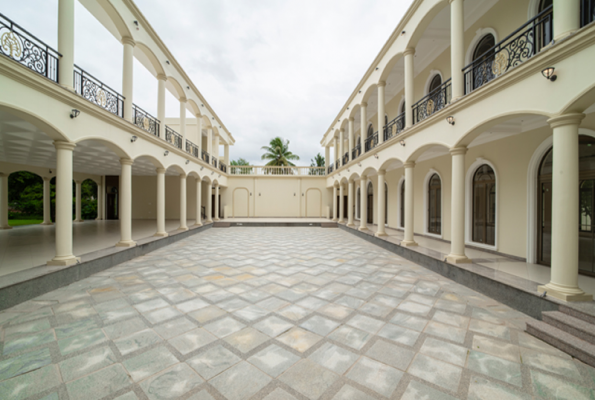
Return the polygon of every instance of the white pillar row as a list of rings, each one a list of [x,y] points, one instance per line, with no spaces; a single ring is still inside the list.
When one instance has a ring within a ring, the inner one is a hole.
[[[586,293],[578,287],[579,251],[579,234],[577,224],[577,218],[579,214],[579,136],[578,129],[585,114],[567,114],[549,119],[548,122],[553,130],[552,199],[551,273],[550,283],[538,287],[539,292],[547,291],[547,295],[565,301],[592,301],[592,295]]]
[[[378,102],[378,144],[382,144],[384,140],[385,115],[385,90],[386,82],[380,81],[377,86]]]
[[[121,158],[120,161],[121,167],[119,205],[120,217],[120,230],[121,236],[120,240],[116,245],[116,247],[132,247],[137,244],[132,239],[132,218],[131,214],[132,208],[132,168],[133,160]]]
[[[185,97],[181,97],[179,101],[180,103],[180,134],[182,137],[182,145],[184,152],[185,150],[186,132],[186,108],[187,100]]]
[[[350,117],[348,121],[348,159],[351,160],[352,158],[352,151],[354,147],[354,118]]]
[[[165,140],[165,116],[166,98],[165,93],[166,89],[165,87],[167,78],[165,74],[157,74],[158,84],[158,91],[157,118],[160,122],[159,127],[159,137]]]
[[[0,229],[13,229],[8,223],[8,182],[9,174],[5,173],[0,173]]]
[[[187,221],[187,192],[186,188],[187,176],[186,174],[180,174],[179,179],[180,177],[180,225],[179,230],[184,230],[184,231],[188,230]]]
[[[212,199],[212,184],[210,181],[208,184],[207,200],[206,215],[206,219],[205,223],[209,224],[213,222],[212,215],[212,206],[213,208]]]
[[[464,67],[465,56],[464,41],[464,0],[450,0],[450,5],[451,25],[450,29],[451,35],[451,66],[452,88],[452,99],[453,101],[464,96],[464,76],[462,70]]]
[[[337,188],[334,184],[333,186],[332,205],[332,211],[333,209],[332,218],[333,221],[337,221],[338,220],[337,215]]]
[[[405,115],[406,128],[413,126],[413,115],[411,106],[413,105],[414,101],[414,59],[415,49],[411,48],[407,48],[404,53],[404,78],[405,100],[405,109],[406,117]]]
[[[344,212],[345,214],[344,205],[344,184],[340,182],[339,189],[339,215],[338,222],[343,223],[344,221]]]
[[[82,181],[76,179],[75,184],[75,218],[74,222],[78,223],[83,222],[82,215],[82,201],[81,197],[82,193],[81,194],[82,188]]]
[[[380,169],[378,172],[378,191],[378,199],[377,203],[378,207],[377,217],[378,215],[377,228],[378,226],[375,236],[379,237],[383,236],[387,236],[385,229],[385,174],[386,170]]]
[[[213,142],[213,132],[212,127],[209,127],[207,130],[207,152],[212,158],[213,154],[212,146]]]
[[[558,40],[567,35],[572,33],[580,28],[580,0],[553,0],[553,11],[555,15],[553,22],[554,40]]]
[[[51,191],[50,193],[51,185],[51,177],[43,177],[43,221],[40,225],[53,225],[51,218]],[[98,216],[99,214],[99,196],[98,198]],[[98,184],[98,192],[100,188]],[[1,223],[0,228],[1,230]]]
[[[347,211],[348,215],[347,226],[350,227],[354,227],[354,184],[353,180],[349,180],[348,187],[348,209]]]
[[[74,36],[75,0],[58,0],[58,51],[61,55],[59,62],[58,78],[59,84],[73,91],[74,69]]]
[[[73,168],[73,151],[76,146],[76,144],[62,141],[55,141],[56,155],[57,160],[56,169],[56,193],[55,202],[56,206],[55,237],[56,254],[54,258],[46,263],[47,265],[56,266],[67,266],[75,264],[81,260],[73,255],[72,212],[72,190]]]
[[[341,164],[343,163],[344,147],[344,135],[345,131],[342,127],[339,132],[339,157],[337,157],[341,160]]]
[[[446,261],[453,264],[468,263],[472,261],[465,255],[465,160],[465,155],[467,151],[467,147],[457,147],[450,150],[452,158],[452,173],[451,196],[451,247],[450,254],[446,257]]]
[[[404,239],[401,243],[401,245],[406,247],[417,246],[417,244],[414,240],[414,179],[413,175],[415,163],[413,162],[407,162],[404,164],[405,174],[405,226]]]
[[[215,221],[219,221],[219,183],[215,184],[215,199],[214,197],[215,203],[214,207],[215,211],[215,217],[212,219]]]
[[[129,37],[122,37],[123,49],[123,66],[122,89],[122,93],[125,99],[124,102],[124,119],[132,122],[133,118],[133,79],[134,51],[135,43],[133,39]]]
[[[201,206],[202,197],[201,199],[202,193],[202,181],[200,177],[196,177],[196,201],[195,205],[196,209],[196,219],[195,226],[202,226],[201,211],[201,209],[202,205]]]
[[[367,132],[367,104],[366,102],[362,102],[360,108],[360,140],[361,154],[365,154],[365,141],[366,137],[365,136]]]
[[[360,224],[359,231],[368,231],[367,224],[367,188],[366,190],[367,177],[363,175],[360,179]]]
[[[159,237],[167,237],[168,233],[166,232],[165,223],[165,172],[166,172],[165,168],[156,168],[157,176],[157,195],[156,204],[157,230],[154,236]]]

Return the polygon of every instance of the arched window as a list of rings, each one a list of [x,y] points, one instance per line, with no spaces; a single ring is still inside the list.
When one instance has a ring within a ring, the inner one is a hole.
[[[367,222],[371,224],[373,223],[373,211],[374,201],[373,190],[373,186],[371,182],[369,182],[367,188],[367,196],[368,194],[367,203]]]
[[[404,228],[405,224],[405,181],[404,179],[401,183],[400,196],[400,227]]]
[[[536,23],[539,29],[535,32],[536,38],[536,51],[538,51],[543,47],[547,46],[552,40],[551,29],[552,23],[551,14],[547,13],[543,16],[542,16],[540,21],[536,21]],[[541,0],[538,12],[539,14],[553,5],[553,0]],[[540,24],[538,23],[544,21]]]
[[[489,165],[485,164],[476,169],[473,179],[473,227],[472,240],[478,243],[490,245],[495,245],[496,211],[496,178],[493,170]]]
[[[389,120],[388,119],[388,115],[385,115],[385,120],[384,118],[385,122],[384,121],[386,127],[387,124],[388,125]]]
[[[406,108],[406,104],[404,100],[403,103],[402,103],[400,112],[401,114],[405,113]]]
[[[436,74],[432,79],[428,88],[428,93],[431,93],[438,89],[442,84],[442,79],[440,75],[441,74]]]
[[[492,69],[494,58],[495,37],[491,34],[487,34],[479,41],[474,50],[473,55],[473,80],[472,85],[473,89],[479,88],[479,87],[495,78]]]
[[[373,134],[374,133],[373,126],[371,123],[368,127],[367,134],[367,138],[371,137]]]
[[[428,232],[434,234],[441,235],[441,182],[440,178],[438,174],[433,174],[429,181],[428,192]]]

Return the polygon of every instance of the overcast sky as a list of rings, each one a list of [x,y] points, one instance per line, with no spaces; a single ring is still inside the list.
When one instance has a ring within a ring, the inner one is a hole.
[[[138,6],[236,140],[230,151],[230,159],[244,158],[253,164],[262,165],[260,148],[277,135],[290,140],[290,150],[301,158],[297,165],[309,165],[311,159],[319,152],[324,155],[320,140],[355,87],[410,5],[410,0],[135,0]],[[75,63],[119,92],[121,88],[122,45],[77,1],[75,21]],[[0,11],[51,46],[57,47],[57,0],[0,0]],[[134,103],[157,116],[157,80],[137,61],[134,70]],[[166,117],[179,117],[179,103],[169,92],[166,101]]]

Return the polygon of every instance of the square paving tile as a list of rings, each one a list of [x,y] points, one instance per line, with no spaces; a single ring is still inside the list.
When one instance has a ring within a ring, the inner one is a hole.
[[[420,332],[422,332],[427,324],[428,320],[427,319],[398,312],[391,318],[390,322],[396,325],[414,330]]]
[[[209,306],[187,314],[198,322],[202,324],[208,323],[210,321],[226,314],[226,312],[215,306]]]
[[[182,313],[175,308],[171,306],[169,307],[163,308],[152,311],[143,315],[153,324],[157,324],[162,322],[182,315]]]
[[[463,367],[464,367],[466,362],[469,351],[467,348],[433,338],[429,337],[425,339],[425,340],[420,350],[421,353],[443,361]]]
[[[35,370],[26,374],[17,376],[13,378],[0,382],[0,392],[6,399],[15,400],[20,400],[34,395],[50,389],[59,385],[60,383],[60,377],[57,365],[49,365],[39,369]]]
[[[231,345],[243,353],[247,353],[260,345],[270,339],[268,336],[263,334],[257,330],[251,327],[247,327],[231,335],[227,336],[224,340]]]
[[[407,349],[387,342],[383,340],[377,340],[366,353],[368,357],[403,371],[405,372],[415,354],[413,351]]]
[[[171,354],[169,350],[163,346],[159,346],[144,353],[124,361],[122,363],[134,381],[138,382],[167,368],[179,362],[177,358]]]
[[[343,325],[337,329],[331,334],[327,337],[329,338],[354,349],[359,350],[372,338],[372,335],[369,333],[353,327]]]
[[[102,347],[62,361],[58,364],[64,381],[69,382],[80,377],[91,373],[117,362],[116,357],[109,347]]]
[[[201,309],[205,308],[206,307],[210,304],[198,298],[196,298],[191,300],[177,304],[176,307],[179,310],[183,313],[187,313]]]
[[[236,311],[235,310],[234,315],[244,320],[249,322],[257,320],[266,316],[270,313],[269,311],[261,308],[255,305],[251,305]]]
[[[322,339],[322,337],[318,335],[297,327],[296,327],[276,338],[281,342],[299,352],[302,353],[306,351]]]
[[[331,400],[375,400],[375,397],[371,397],[371,396],[349,385],[344,385]]]
[[[303,359],[292,367],[279,377],[280,380],[298,392],[310,399],[318,399],[340,376],[331,371],[308,359]]]
[[[284,390],[280,388],[276,388],[275,390],[265,397],[264,398],[263,400],[297,400],[295,397],[288,393]]]
[[[115,364],[79,379],[66,384],[67,391],[70,399],[75,400],[94,400],[99,399],[130,385],[132,382],[125,370],[120,364]]]
[[[401,371],[363,356],[346,375],[350,379],[386,397],[390,397],[396,388],[403,375]]]
[[[167,341],[182,354],[187,354],[201,348],[214,341],[217,340],[215,336],[212,335],[207,331],[201,328],[197,328],[169,340]]]
[[[412,380],[409,384],[405,392],[401,398],[401,400],[419,400],[423,399],[434,400],[458,400],[452,396],[441,391],[435,389],[417,381]],[[494,399],[503,400],[501,397],[489,397],[490,400]]]
[[[422,379],[453,392],[457,391],[462,372],[462,368],[438,360],[418,353],[414,359],[407,372]]]
[[[268,317],[252,326],[269,336],[273,338],[288,330],[294,326],[294,325],[278,317],[273,315]]]
[[[247,362],[243,361],[208,381],[210,384],[229,400],[239,400],[248,399],[265,387],[272,379],[257,368]]]
[[[186,364],[182,363],[174,366],[141,382],[140,386],[150,400],[177,399],[202,384],[203,380]]]
[[[360,356],[342,347],[340,347],[330,343],[326,343],[312,353],[308,358],[316,362],[322,366],[342,376],[357,360]]]
[[[534,393],[541,398],[549,400],[590,400],[594,398],[595,394],[593,390],[584,387],[571,382],[565,379],[561,379],[557,377],[536,371],[531,371],[531,378],[532,380]]]
[[[169,339],[196,328],[196,325],[188,320],[187,317],[185,317],[172,320],[156,326],[152,329],[163,338],[167,340]]]
[[[416,331],[399,326],[390,324],[386,324],[377,334],[377,335],[390,340],[403,344],[407,346],[414,346],[416,342],[420,335],[420,333]]]
[[[374,334],[380,330],[385,324],[385,322],[377,319],[362,315],[357,314],[346,322],[347,325],[363,330],[369,333]]]
[[[316,315],[303,322],[300,326],[310,331],[322,336],[326,336],[336,328],[340,324],[324,317]]]
[[[204,326],[205,329],[221,339],[244,328],[246,325],[230,317],[227,317],[211,323]]]
[[[521,368],[520,364],[487,354],[474,351],[470,351],[467,368],[473,371],[487,376],[493,378],[498,379],[512,385],[522,387],[522,383]]]
[[[122,355],[126,355],[133,352],[154,344],[162,340],[154,331],[148,329],[143,331],[138,332],[130,336],[114,341],[114,343]]]
[[[308,309],[295,305],[290,305],[277,311],[278,314],[288,319],[295,321],[301,320],[312,313],[312,311]]]
[[[333,318],[337,320],[343,320],[353,312],[353,309],[347,307],[332,303],[331,303],[319,309],[318,312],[327,316]]]
[[[0,381],[2,381],[16,376],[21,375],[40,368],[52,363],[49,349],[45,348],[29,352],[10,358],[0,361]]]
[[[205,379],[208,380],[238,363],[241,359],[223,346],[219,345],[218,346],[211,348],[188,360],[187,363],[200,375]]]
[[[287,369],[298,361],[300,357],[276,345],[270,345],[270,346],[262,350],[251,357],[247,361],[273,377],[277,377]]]

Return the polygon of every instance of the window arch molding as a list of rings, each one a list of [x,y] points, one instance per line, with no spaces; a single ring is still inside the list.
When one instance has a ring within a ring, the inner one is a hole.
[[[499,228],[500,224],[499,219],[499,207],[500,185],[500,179],[498,171],[494,164],[485,158],[479,157],[468,169],[466,174],[465,183],[465,244],[475,247],[498,251],[499,241]],[[473,183],[475,174],[479,168],[484,165],[488,165],[493,171],[495,176],[496,184],[495,213],[495,236],[494,245],[485,244],[472,241],[473,223]]]
[[[403,94],[400,101],[397,112],[397,115],[401,115],[403,113],[401,112],[405,112],[407,110],[401,111],[405,103],[405,98]]]
[[[495,43],[498,43],[499,41],[497,32],[491,27],[481,28],[477,30],[475,35],[466,51],[465,61],[465,65],[468,65],[473,62],[473,55],[478,44],[486,35],[490,34],[494,37]]]
[[[372,123],[370,122],[367,127],[366,134],[366,139],[374,134],[374,127]]]
[[[405,178],[404,173],[400,178],[398,182],[397,189],[397,211],[398,209],[397,218],[397,229],[400,230],[404,230],[404,221],[402,218],[401,214],[401,210],[404,206],[401,194],[402,190],[404,190]]]
[[[540,7],[543,0],[529,0],[528,8],[527,13],[527,20],[530,20],[539,14],[540,10]]]
[[[436,169],[430,168],[426,175],[424,179],[424,234],[429,236],[442,239],[444,230],[443,222],[444,210],[444,190],[445,186],[443,177]],[[430,180],[435,174],[439,177],[441,185],[440,198],[440,215],[442,216],[440,225],[441,227],[440,234],[430,233],[428,229],[429,215],[429,186]]]
[[[425,84],[425,88],[424,93],[426,95],[430,93],[430,86],[432,82],[436,75],[440,76],[441,84],[444,83],[443,75],[441,71],[439,70],[431,70]]]

